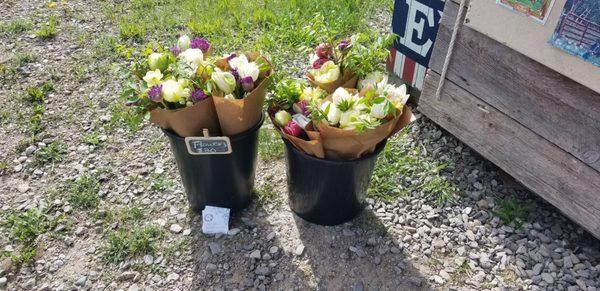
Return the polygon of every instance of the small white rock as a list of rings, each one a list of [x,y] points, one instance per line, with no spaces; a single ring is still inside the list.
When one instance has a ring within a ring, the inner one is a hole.
[[[172,224],[170,227],[170,231],[174,233],[181,233],[183,229],[179,224]]]

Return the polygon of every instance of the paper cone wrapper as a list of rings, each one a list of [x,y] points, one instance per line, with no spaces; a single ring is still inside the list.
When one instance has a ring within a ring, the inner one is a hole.
[[[345,88],[356,88],[357,83],[359,78],[351,72],[345,71],[341,77],[337,80],[333,82],[329,83],[323,83],[317,82],[312,74],[307,74],[307,77],[312,86],[322,88],[330,94],[332,94],[336,89],[340,87]]]
[[[321,134],[313,129],[307,126],[306,132],[310,140],[305,140],[285,133],[280,131],[283,137],[292,143],[293,146],[299,150],[307,154],[323,159],[325,158],[325,154],[321,137]]]
[[[210,135],[219,135],[221,133],[212,96],[202,101],[198,102],[192,106],[179,109],[165,109],[159,108],[155,109],[150,112],[150,122],[161,128],[171,130],[181,137],[202,136],[205,128],[209,130]]]
[[[405,106],[401,112],[399,111],[397,117],[373,129],[367,129],[363,132],[359,133],[353,130],[346,130],[331,126],[323,121],[315,126],[320,133],[326,158],[334,160],[350,160],[359,158],[364,155],[373,152],[375,148],[380,142],[396,133],[415,119],[409,107]]]
[[[254,90],[241,99],[225,99],[219,94],[213,96],[216,111],[222,134],[226,136],[236,135],[249,129],[257,123],[260,119],[263,106],[265,99],[267,89],[272,71],[272,69],[259,76],[259,83]],[[225,59],[221,59],[216,62],[218,67],[225,70],[229,70],[228,61]],[[251,62],[261,57],[258,53],[253,52],[245,54]]]

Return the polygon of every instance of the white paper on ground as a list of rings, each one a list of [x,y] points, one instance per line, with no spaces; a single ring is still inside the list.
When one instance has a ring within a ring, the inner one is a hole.
[[[227,234],[229,230],[228,224],[229,222],[230,208],[225,208],[210,206],[206,206],[202,213],[202,218],[203,222],[202,227],[202,232],[205,234]]]

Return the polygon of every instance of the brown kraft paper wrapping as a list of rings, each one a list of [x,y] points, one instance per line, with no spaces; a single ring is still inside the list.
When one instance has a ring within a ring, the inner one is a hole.
[[[377,144],[396,133],[415,119],[409,106],[404,106],[402,111],[398,110],[400,114],[395,118],[373,129],[367,129],[363,132],[359,133],[353,130],[345,130],[331,126],[324,122],[315,125],[320,133],[326,158],[336,160],[350,160],[359,158],[365,154],[373,152]]]
[[[265,100],[266,92],[272,69],[263,73],[259,78],[259,83],[253,91],[248,94],[245,98],[239,99],[226,99],[221,96],[213,96],[216,111],[222,134],[226,136],[232,136],[243,132],[249,129],[256,124],[260,120],[263,104]],[[216,62],[217,66],[224,70],[229,70],[227,59],[221,59]],[[255,61],[259,57],[259,53],[246,53],[247,58],[251,61]]]
[[[337,80],[333,82],[329,83],[323,83],[317,82],[312,74],[307,74],[307,77],[312,86],[318,87],[325,90],[331,95],[336,89],[340,87],[345,88],[356,88],[358,80],[358,77],[352,73],[344,70],[342,77]]]
[[[204,128],[209,130],[210,135],[219,135],[221,133],[212,96],[202,101],[198,102],[192,106],[179,109],[165,109],[159,108],[155,109],[150,112],[150,122],[164,129],[169,129],[173,131],[178,135],[182,137],[201,136]]]
[[[307,126],[306,132],[310,140],[305,140],[285,133],[281,130],[280,132],[291,144],[299,150],[307,154],[323,159],[325,158],[325,154],[321,137],[320,133]]]

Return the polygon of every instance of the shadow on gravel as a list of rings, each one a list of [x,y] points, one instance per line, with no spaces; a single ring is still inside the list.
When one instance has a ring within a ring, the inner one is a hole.
[[[371,209],[364,209],[359,216],[350,222],[336,226],[321,226],[310,223],[295,215],[294,219],[301,239],[305,247],[305,257],[312,270],[320,279],[318,286],[318,290],[431,290],[432,288],[402,252],[402,244],[397,241]]]

